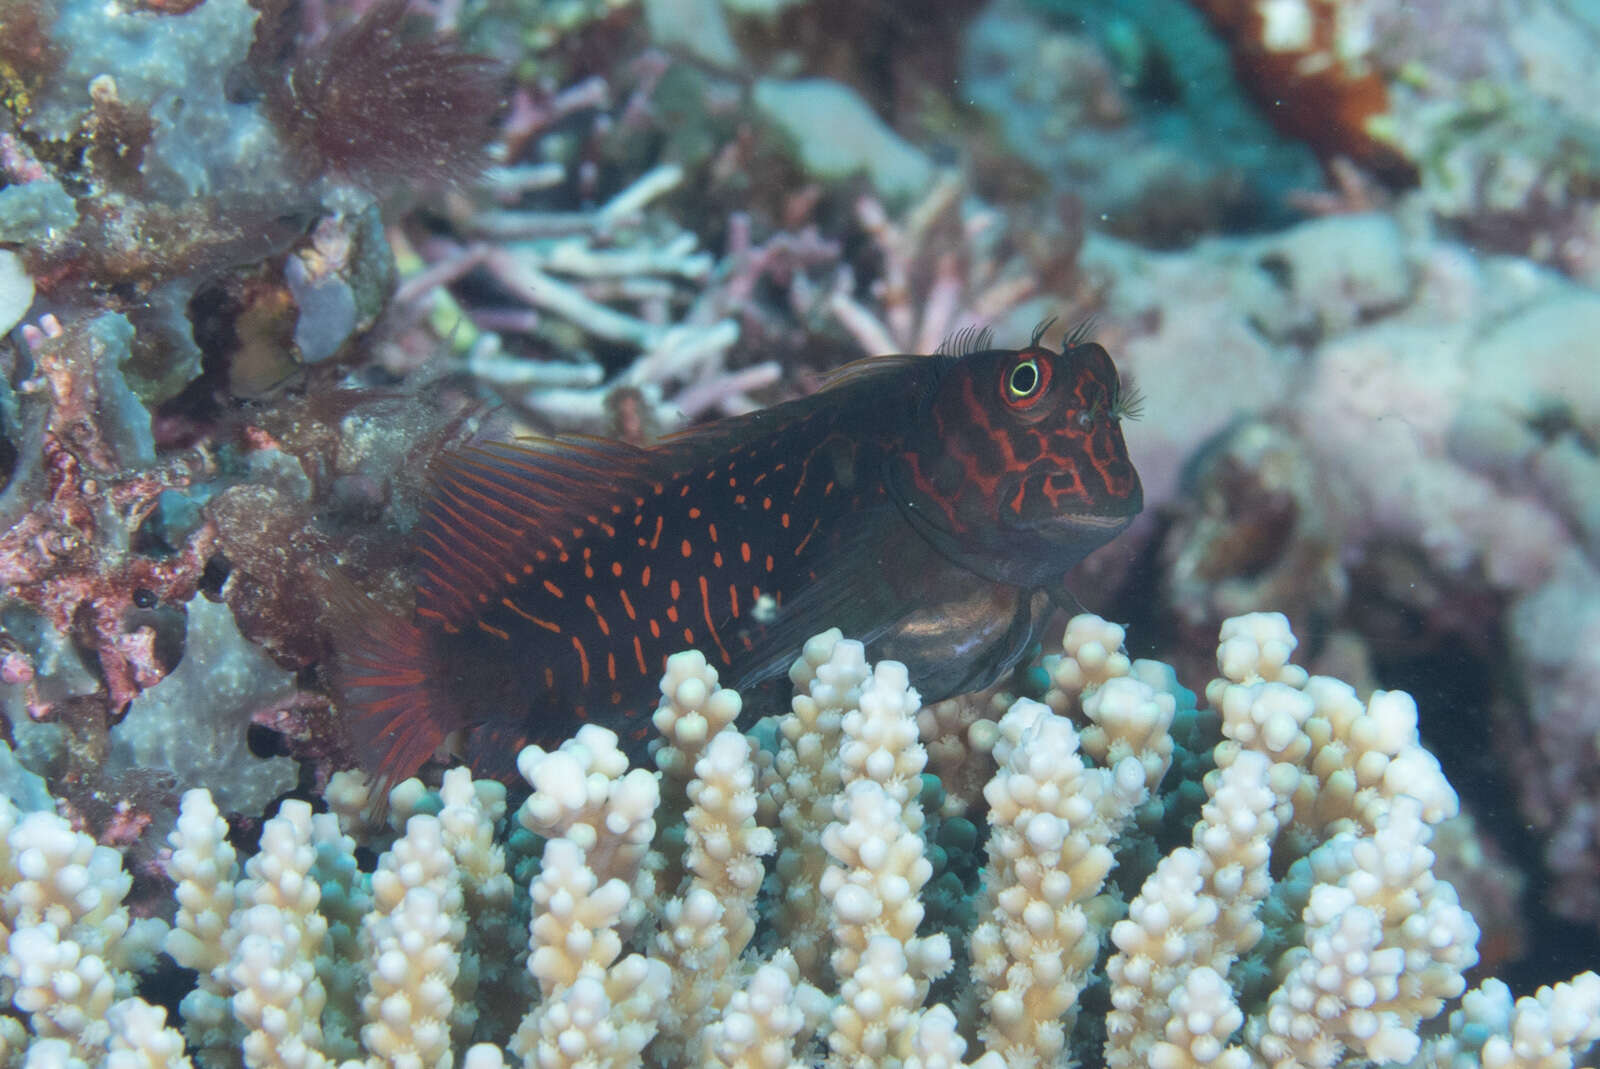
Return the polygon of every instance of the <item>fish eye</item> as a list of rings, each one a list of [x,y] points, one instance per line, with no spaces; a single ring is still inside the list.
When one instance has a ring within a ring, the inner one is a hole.
[[[1050,379],[1050,365],[1031,355],[1024,355],[1006,372],[1003,382],[1004,399],[1011,405],[1024,408],[1028,407],[1041,396]]]
[[[1036,362],[1028,361],[1017,365],[1012,371],[1009,387],[1013,395],[1026,396],[1032,393],[1038,384],[1038,371]]]

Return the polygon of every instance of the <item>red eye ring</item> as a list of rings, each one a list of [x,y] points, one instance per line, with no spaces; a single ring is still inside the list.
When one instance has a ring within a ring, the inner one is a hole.
[[[1020,351],[1001,377],[1000,392],[1003,400],[1013,409],[1026,410],[1037,404],[1047,391],[1052,377],[1052,367],[1048,353],[1042,350],[1033,349]]]

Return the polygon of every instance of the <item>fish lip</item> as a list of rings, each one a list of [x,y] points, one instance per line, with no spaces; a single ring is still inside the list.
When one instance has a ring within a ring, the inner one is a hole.
[[[1124,515],[1095,513],[1058,513],[1052,519],[1053,523],[1067,522],[1073,525],[1080,525],[1103,530],[1120,529],[1130,524],[1137,513]]]

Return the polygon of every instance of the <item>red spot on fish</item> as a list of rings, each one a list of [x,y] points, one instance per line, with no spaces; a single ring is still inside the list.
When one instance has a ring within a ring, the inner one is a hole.
[[[716,625],[713,621],[706,576],[702,575],[698,579],[698,584],[701,601],[704,622],[724,664],[731,664],[731,658],[722,641]]]
[[[580,671],[580,681],[582,685],[589,685],[590,667],[588,655],[585,646],[578,636],[572,635],[571,642],[579,657]]]
[[[585,605],[591,612],[602,635],[609,638],[611,631],[605,618],[598,609],[596,601],[593,595],[585,595]]]
[[[805,550],[820,527],[820,519],[814,519],[810,527],[805,535],[796,546],[794,553],[796,557],[802,556]]]

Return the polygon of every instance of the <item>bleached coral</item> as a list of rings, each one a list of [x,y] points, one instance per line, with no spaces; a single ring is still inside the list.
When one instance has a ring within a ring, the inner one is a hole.
[[[556,751],[547,752],[536,746],[525,749],[518,758],[518,768],[534,791],[518,811],[518,821],[528,830],[548,838],[568,838],[593,854],[589,862],[602,878],[620,877],[627,883],[636,878],[655,829],[654,813],[660,796],[655,777],[642,769],[629,769],[627,756],[619,749],[615,733],[588,724]]]
[[[338,817],[291,799],[262,828],[261,846],[240,870],[220,815],[205,790],[185,796],[169,863],[179,905],[167,953],[202,974],[173,1028],[130,993],[151,933],[128,918],[123,868],[55,817],[0,806],[0,905],[8,932],[0,983],[19,1016],[0,1019],[6,1064],[180,1065],[437,1066],[809,1066],[994,1069],[1100,1058],[1113,1069],[1246,1069],[1408,1064],[1419,1069],[1570,1069],[1600,1035],[1600,978],[1589,972],[1517,1001],[1492,979],[1465,994],[1464,972],[1476,962],[1477,925],[1433,867],[1432,827],[1455,811],[1455,795],[1417,738],[1414,708],[1403,694],[1381,691],[1364,703],[1339,681],[1310,676],[1290,662],[1295,640],[1281,617],[1255,616],[1225,627],[1211,693],[1221,722],[1195,716],[1164,666],[1128,661],[1110,624],[1081,618],[1069,629],[1058,695],[1077,722],[1041,703],[1018,699],[995,725],[986,867],[972,928],[923,932],[930,848],[923,838],[926,754],[918,734],[916,696],[899,665],[866,663],[862,647],[833,632],[809,643],[792,673],[799,693],[764,750],[724,718],[704,735],[693,720],[708,703],[738,709],[703,662],[680,661],[660,714],[684,760],[694,752],[681,831],[656,826],[665,811],[655,775],[628,766],[612,733],[588,725],[555,752],[528,748],[520,765],[534,790],[518,821],[545,838],[536,874],[525,876],[526,842],[501,839],[505,791],[452,769],[436,794],[419,783],[397,786],[391,808],[406,815],[398,838],[355,818],[361,783],[345,778],[329,787],[348,829],[383,851],[368,875]],[[1155,859],[1147,823],[1184,810],[1151,803],[1189,790],[1199,746],[1215,760],[1189,843]],[[1092,1020],[1082,999],[1108,939],[1109,1013]],[[758,891],[778,815],[791,819],[766,899]],[[1130,902],[1110,875],[1119,865],[1146,876]],[[666,887],[663,855],[683,845],[679,876]],[[812,955],[813,981],[791,947]],[[526,940],[510,935],[526,909]]]
[[[1275,814],[1276,795],[1269,785],[1269,761],[1255,753],[1242,756],[1214,781],[1215,789],[1193,834],[1193,846],[1177,849],[1163,859],[1130,906],[1127,918],[1114,924],[1110,936],[1118,949],[1106,966],[1112,985],[1112,1010],[1107,1019],[1107,1064],[1114,1069],[1129,1069],[1146,1064],[1182,1065],[1185,1056],[1202,1065],[1221,1055],[1220,1045],[1244,1020],[1224,979],[1235,960],[1255,947],[1263,929],[1255,914],[1272,884],[1267,869],[1271,843],[1279,827]],[[1241,1055],[1230,1053],[1223,1065],[1238,1064]],[[1216,1022],[1233,1022],[1223,1031]]]
[[[6,943],[0,958],[0,994],[25,1016],[31,1035],[47,1043],[58,1059],[85,1058],[98,1051],[132,1054],[182,1046],[182,1040],[164,1027],[162,1012],[133,997],[134,972],[150,968],[152,953],[167,930],[158,920],[132,921],[123,899],[132,884],[115,850],[95,844],[53,813],[35,812],[20,816],[9,799],[0,798],[0,936]],[[149,1033],[133,1037],[127,1029],[134,1020],[152,1026]],[[16,1035],[0,1039],[0,1047],[17,1044]]]
[[[1012,1066],[1053,1065],[1065,1047],[1074,1008],[1098,952],[1100,936],[1085,905],[1099,891],[1115,860],[1109,845],[1146,791],[1143,770],[1136,758],[1128,758],[1114,770],[1088,768],[1080,756],[1078,736],[1071,723],[1039,703],[1022,698],[1000,721],[1001,742],[995,750],[1002,766],[984,794],[990,804],[989,866],[993,875],[972,940],[973,972],[980,988],[987,1019],[981,1037]]]
[[[778,729],[782,742],[766,766],[762,784],[766,821],[779,833],[776,866],[781,929],[803,977],[814,982],[823,980],[828,956],[828,927],[819,883],[828,861],[820,842],[822,831],[834,818],[833,799],[842,790],[843,774],[836,757],[842,734],[841,717],[858,702],[860,689],[870,672],[861,643],[845,640],[839,630],[832,629],[807,641],[789,674],[795,690],[789,713],[779,719]]]

